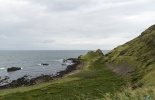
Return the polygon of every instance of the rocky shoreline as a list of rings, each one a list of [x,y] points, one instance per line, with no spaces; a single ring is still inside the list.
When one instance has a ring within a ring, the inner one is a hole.
[[[67,66],[67,68],[63,71],[57,72],[56,75],[42,75],[35,78],[30,79],[27,77],[31,77],[32,76],[26,75],[22,77],[17,79],[18,80],[13,80],[12,82],[2,86],[0,86],[0,90],[7,89],[15,88],[23,86],[29,86],[39,84],[46,82],[49,82],[62,77],[67,74],[73,71],[79,69],[76,67],[80,64],[81,64],[80,60],[76,58],[70,58],[66,60],[70,60],[74,63],[72,64]]]

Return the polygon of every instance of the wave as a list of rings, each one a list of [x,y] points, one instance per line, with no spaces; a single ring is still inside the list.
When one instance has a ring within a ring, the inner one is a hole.
[[[58,60],[60,63],[64,63],[65,61],[65,59],[60,59]]]
[[[1,68],[0,69],[7,69],[3,67]]]
[[[62,64],[65,63],[65,64],[70,61],[66,60],[67,59],[59,59],[57,60],[51,60],[51,62],[58,62]],[[42,64],[37,64],[40,66],[42,66]]]
[[[56,62],[60,61],[58,60],[52,60],[50,61]]]
[[[65,61],[65,59],[60,59],[56,60],[52,60],[50,61],[56,62],[60,62],[61,63]]]
[[[41,66],[41,64],[37,64],[40,66]]]

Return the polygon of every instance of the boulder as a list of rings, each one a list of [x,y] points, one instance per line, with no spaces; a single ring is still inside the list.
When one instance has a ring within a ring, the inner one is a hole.
[[[19,67],[10,67],[12,68],[7,68],[7,72],[18,71],[16,70],[21,70],[21,68]]]

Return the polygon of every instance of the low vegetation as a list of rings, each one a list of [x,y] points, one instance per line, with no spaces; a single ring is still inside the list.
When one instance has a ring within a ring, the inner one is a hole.
[[[155,87],[149,86],[151,87],[146,87],[135,89],[137,90],[128,89],[124,89],[124,91],[122,92],[117,92],[113,95],[108,93],[104,96],[105,97],[100,100],[155,100]]]

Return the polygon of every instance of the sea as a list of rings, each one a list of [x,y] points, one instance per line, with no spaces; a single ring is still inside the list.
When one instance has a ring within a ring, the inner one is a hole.
[[[13,51],[0,51],[0,86],[5,84],[5,81],[2,82],[3,79],[4,81],[7,77],[7,83],[17,79],[26,75],[28,75],[32,77],[33,78],[43,75],[54,75],[58,72],[66,69],[67,66],[61,64],[63,59],[73,58],[77,58],[78,56],[86,54],[86,53],[91,50],[36,50],[36,51],[34,50],[30,51],[32,50],[25,51],[27,50],[18,51],[20,50],[16,51],[15,50]],[[21,70],[11,72],[7,72],[7,68],[11,68],[9,67],[21,67]],[[50,64],[46,66],[44,66],[40,64],[45,63]],[[103,50],[103,53],[105,54],[109,51],[107,50]]]

